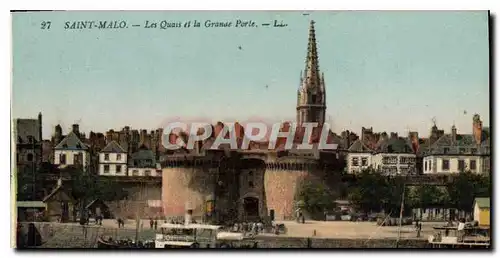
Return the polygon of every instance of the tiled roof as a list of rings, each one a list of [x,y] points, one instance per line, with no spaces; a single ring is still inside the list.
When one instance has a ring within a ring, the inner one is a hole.
[[[126,153],[127,151],[120,146],[117,142],[113,141],[112,141],[102,149],[101,152],[118,153]]]
[[[41,141],[40,136],[40,125],[38,120],[36,119],[17,119],[16,122],[15,135],[17,144],[23,144],[30,143],[29,137],[30,138],[32,138],[35,143]]]
[[[87,150],[88,148],[78,137],[74,132],[70,132],[55,148],[55,149],[66,150]]]
[[[355,141],[354,141],[350,147],[349,147],[348,151],[351,152],[373,152],[373,150],[369,148],[359,139]]]

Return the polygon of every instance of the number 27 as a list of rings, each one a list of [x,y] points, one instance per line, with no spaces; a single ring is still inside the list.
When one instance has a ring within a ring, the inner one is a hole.
[[[41,23],[41,29],[50,29],[51,23],[50,21],[45,21]]]

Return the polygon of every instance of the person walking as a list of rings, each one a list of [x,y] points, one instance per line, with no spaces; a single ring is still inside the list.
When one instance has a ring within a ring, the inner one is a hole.
[[[154,229],[157,230],[158,226],[158,221],[156,218],[154,221]]]
[[[416,223],[417,237],[418,238],[420,238],[421,233],[421,229],[422,225],[421,222],[417,221]]]
[[[150,229],[153,229],[154,225],[154,222],[152,218],[150,218]]]
[[[465,219],[461,218],[463,219],[460,219],[457,230],[458,234],[458,242],[463,242],[463,239],[465,235]]]

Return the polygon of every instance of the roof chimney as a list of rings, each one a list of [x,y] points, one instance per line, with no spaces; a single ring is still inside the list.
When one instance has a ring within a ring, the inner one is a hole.
[[[475,142],[478,145],[480,145],[482,141],[482,121],[480,120],[480,116],[477,114],[476,113],[473,117],[473,134]]]
[[[77,124],[73,124],[72,126],[72,130],[79,138],[80,134],[79,129],[79,125]]]

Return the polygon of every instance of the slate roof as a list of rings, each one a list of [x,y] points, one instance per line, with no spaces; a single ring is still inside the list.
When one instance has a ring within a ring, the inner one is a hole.
[[[156,165],[155,157],[154,153],[150,150],[146,149],[140,149],[140,150],[132,154],[130,159],[129,160],[129,166],[132,167],[155,167]]]
[[[426,155],[431,155],[448,154],[452,155],[461,154],[489,154],[489,150],[490,138],[481,137],[484,139],[479,147],[475,141],[473,134],[457,134],[454,142],[451,134],[446,134],[441,137],[428,148],[425,152]]]
[[[74,132],[70,132],[54,149],[59,150],[87,150],[88,148],[86,144],[84,144]]]
[[[123,148],[115,141],[112,141],[102,149],[101,152],[114,153],[127,153],[127,151]]]
[[[65,200],[71,200],[71,198],[68,193],[64,186],[63,188],[62,181],[60,180],[58,180],[58,182],[57,186],[53,189],[51,193],[46,196],[43,200],[43,202],[46,202],[51,200],[58,192],[62,191],[62,199]]]
[[[33,137],[32,138],[35,143],[36,143],[41,141],[40,136],[40,130],[41,130],[39,122],[37,119],[16,119],[16,126],[15,131],[16,143],[19,144],[23,144],[30,143],[29,138]]]
[[[106,206],[107,206],[104,201],[103,201],[99,199],[96,199],[92,201],[85,207],[85,209],[89,209],[95,204],[100,204]]]
[[[408,143],[407,139],[400,137],[391,137],[393,138],[385,139],[381,139],[378,144],[376,151],[376,152],[381,153],[413,153],[413,149],[411,145]]]
[[[481,208],[490,208],[490,198],[475,198],[475,204],[477,203],[480,209]]]

